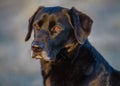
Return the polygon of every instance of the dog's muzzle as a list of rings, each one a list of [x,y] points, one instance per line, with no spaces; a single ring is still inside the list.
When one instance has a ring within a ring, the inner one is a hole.
[[[44,43],[42,42],[37,42],[33,41],[31,47],[33,53],[32,54],[32,58],[39,59],[43,59],[47,61],[51,61],[50,56],[49,58],[48,51],[46,50],[44,50]]]
[[[33,50],[32,57],[32,58],[41,59],[42,58],[41,53],[43,51],[44,45],[42,42],[35,42],[33,41],[31,46],[32,52]]]
[[[44,48],[44,43],[42,42],[35,42],[33,41],[31,46],[33,51],[38,52],[42,51]]]

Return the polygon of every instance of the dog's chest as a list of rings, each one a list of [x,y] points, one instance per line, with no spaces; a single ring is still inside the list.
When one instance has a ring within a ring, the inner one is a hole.
[[[69,63],[65,62],[67,63],[63,63],[58,65],[54,65],[48,64],[50,65],[46,64],[42,65],[43,77],[45,86],[82,86],[80,85],[85,86],[81,84],[83,84],[83,79],[84,75],[83,77],[82,74],[79,69],[79,68],[73,66],[75,65],[73,65],[68,62]]]

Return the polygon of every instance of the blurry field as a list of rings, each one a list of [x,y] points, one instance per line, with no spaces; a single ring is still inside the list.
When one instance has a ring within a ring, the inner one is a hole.
[[[91,35],[88,37],[91,42],[95,47],[105,58],[114,68],[120,70],[120,8],[120,4],[119,6],[120,0],[69,0],[47,0],[49,1],[43,0],[0,0],[0,86],[42,86],[42,78],[40,74],[40,67],[39,62],[40,61],[31,59],[30,54],[30,44],[33,38],[28,42],[24,43],[24,39],[27,32],[28,21],[29,17],[33,14],[38,7],[39,6],[56,6],[58,5],[70,8],[73,6],[77,8],[79,10],[89,15],[93,20],[94,21]]]

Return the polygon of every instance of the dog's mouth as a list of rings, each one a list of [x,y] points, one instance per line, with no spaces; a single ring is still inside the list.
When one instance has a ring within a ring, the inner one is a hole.
[[[42,58],[41,53],[36,52],[32,52],[32,58],[38,59],[42,59],[43,57]]]
[[[35,59],[42,59],[46,61],[53,61],[49,56],[47,52],[46,51],[36,52],[32,51],[32,58]]]

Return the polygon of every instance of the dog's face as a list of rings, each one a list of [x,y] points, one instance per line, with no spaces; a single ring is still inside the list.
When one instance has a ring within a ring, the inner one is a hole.
[[[91,30],[91,28],[92,20],[86,15],[78,11],[74,8],[70,9],[70,10],[66,8],[58,7],[40,7],[31,18],[30,17],[29,24],[28,33],[25,40],[27,41],[30,37],[32,30],[34,30],[34,39],[31,45],[32,50],[33,52],[33,56],[31,57],[38,59],[43,59],[47,61],[50,61],[55,59],[57,54],[59,53],[61,49],[66,48],[64,47],[68,48],[68,51],[72,51],[70,50],[74,48],[70,48],[73,47],[77,44],[83,44],[89,34]]]

